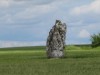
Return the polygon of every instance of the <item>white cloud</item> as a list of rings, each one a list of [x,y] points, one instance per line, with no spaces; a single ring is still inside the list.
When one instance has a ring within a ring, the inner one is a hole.
[[[85,26],[85,29],[92,31],[99,31],[100,33],[100,23],[95,23],[93,24],[87,24],[89,25]]]
[[[22,5],[26,3],[27,3],[27,1],[21,0],[0,0],[0,8],[1,8],[5,7],[6,8],[12,5]]]
[[[89,4],[90,5],[85,5],[78,7],[76,7],[71,10],[71,14],[75,14],[78,15],[88,13],[90,13],[88,12],[93,13],[100,14],[100,0],[95,0],[95,1]]]
[[[6,24],[10,23],[14,23],[13,18],[12,20],[13,16],[9,14],[7,14],[1,17],[0,18],[0,23],[8,23]]]
[[[0,0],[0,7],[9,7],[10,5],[13,1],[14,0]]]
[[[14,41],[0,41],[0,48],[9,47],[15,47],[28,46],[36,46],[45,45],[45,41],[40,41],[30,42],[26,42]]]
[[[78,36],[81,38],[86,38],[90,37],[90,33],[86,30],[85,29],[81,30]]]
[[[49,1],[51,0],[46,1],[48,0],[43,0],[43,2],[39,0],[40,1],[36,1],[30,0],[31,1],[25,0],[26,1],[22,0],[17,0],[19,1],[15,0],[0,0],[0,5],[4,7],[5,6],[10,8],[11,9],[7,10],[5,16],[4,14],[2,18],[0,18],[1,19],[4,21],[4,19],[8,21],[8,22],[14,22],[11,20],[16,20],[17,22],[17,20],[32,19],[40,17],[40,16],[48,13],[56,11],[54,12],[56,12],[57,8],[58,10],[60,6],[61,5],[66,2],[68,2],[68,0],[64,0],[60,1],[55,0]],[[9,17],[9,19],[7,20],[6,16],[7,17]],[[14,14],[10,14],[14,12],[15,12]],[[17,6],[18,7],[17,10],[16,9]],[[15,9],[12,9],[14,8],[15,8]],[[21,7],[21,11],[20,9]],[[16,11],[12,11],[14,10]],[[8,16],[9,15],[11,16]]]
[[[51,2],[50,3],[37,5],[38,4],[33,4],[33,5],[30,3],[31,4],[22,11],[17,12],[15,16],[16,18],[21,19],[29,19],[39,17],[41,15],[46,14],[52,12],[56,11],[54,12],[56,12],[57,8],[58,10],[59,8],[63,3],[68,2],[68,0],[64,0],[60,1],[55,0]],[[24,7],[26,5],[25,3]]]
[[[81,26],[83,24],[83,20],[78,20],[80,21],[70,22],[68,23],[69,25],[74,26]]]
[[[22,11],[17,13],[15,16],[16,18],[21,19],[30,19],[38,16],[49,12],[55,9],[56,8],[51,5],[39,5],[37,6],[33,6],[29,7]],[[52,6],[52,7],[51,8],[51,6]]]

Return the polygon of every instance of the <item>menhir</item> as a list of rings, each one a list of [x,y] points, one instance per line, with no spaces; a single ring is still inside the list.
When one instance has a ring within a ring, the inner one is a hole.
[[[64,51],[65,45],[66,31],[66,24],[61,22],[60,20],[56,20],[56,22],[54,26],[52,28],[49,33],[49,36],[48,36],[46,45],[47,55],[48,58],[60,58],[64,57]]]

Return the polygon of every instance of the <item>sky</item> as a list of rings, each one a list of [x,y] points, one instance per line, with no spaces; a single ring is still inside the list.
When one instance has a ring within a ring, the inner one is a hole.
[[[0,0],[0,47],[9,47],[28,46],[36,46],[45,45],[48,35],[49,32],[52,27],[57,19],[62,21],[62,22],[67,24],[66,45],[67,44],[89,44],[91,43],[90,39],[90,35],[96,34],[100,32],[100,0]]]

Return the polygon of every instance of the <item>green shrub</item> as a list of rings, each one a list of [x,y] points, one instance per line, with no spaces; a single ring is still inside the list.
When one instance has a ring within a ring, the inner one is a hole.
[[[100,46],[100,33],[96,34],[93,34],[91,37],[92,47],[95,47]]]

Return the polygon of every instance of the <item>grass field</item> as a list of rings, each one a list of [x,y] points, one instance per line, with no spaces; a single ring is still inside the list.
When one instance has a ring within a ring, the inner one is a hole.
[[[99,47],[92,49],[89,47],[82,47],[68,46],[67,48],[66,46],[65,54],[65,58],[61,59],[47,59],[45,51],[45,47],[32,47],[16,48],[10,48],[0,49],[0,75],[100,75],[100,47]]]

